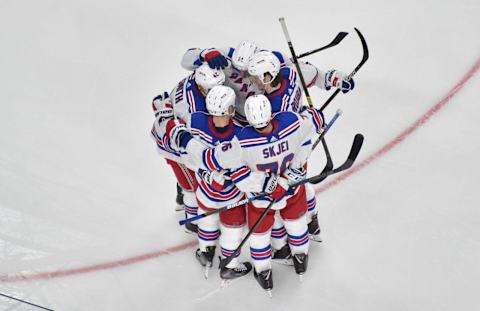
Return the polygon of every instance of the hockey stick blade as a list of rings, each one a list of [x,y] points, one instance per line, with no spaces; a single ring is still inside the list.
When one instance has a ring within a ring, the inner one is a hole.
[[[317,49],[307,52],[301,54],[297,56],[298,59],[318,52],[332,47],[337,45],[349,34],[346,32],[339,32],[336,37],[332,40],[332,42],[327,45]]]
[[[347,79],[350,80],[364,64],[368,59],[369,57],[369,53],[368,46],[365,39],[360,31],[356,28],[354,28],[356,32],[360,39],[362,46],[363,54],[362,58],[360,62],[350,74],[348,75]],[[337,89],[327,100],[321,107],[319,111],[323,111],[336,96],[337,96],[341,89]]]
[[[362,134],[356,134],[351,148],[348,156],[346,160],[343,164],[336,168],[332,170],[327,171],[317,176],[310,178],[309,182],[312,184],[317,184],[324,180],[328,176],[335,174],[348,169],[353,165],[363,145],[364,137]]]

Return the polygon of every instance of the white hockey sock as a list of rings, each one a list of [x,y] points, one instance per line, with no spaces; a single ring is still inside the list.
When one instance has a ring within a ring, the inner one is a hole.
[[[192,217],[197,216],[198,210],[198,204],[196,200],[195,193],[190,191],[185,191],[184,189],[184,195],[183,199],[184,201],[185,211],[187,219]],[[197,221],[193,221],[192,223],[197,224]]]
[[[197,221],[198,225],[198,235],[199,247],[201,251],[206,251],[206,246],[215,246],[218,238],[220,234],[219,225],[219,218],[218,214],[213,214],[207,217],[201,218]],[[198,208],[199,214],[204,214],[206,211],[199,207]]]
[[[271,232],[269,231],[259,234],[255,234],[255,233],[250,236],[250,250],[251,256],[255,270],[259,273],[266,270],[271,269],[271,261],[272,253],[270,241],[270,236]]]
[[[282,248],[287,242],[287,233],[282,220],[278,212],[276,212],[275,215],[275,220],[274,225],[273,225],[271,234],[272,240],[272,248],[276,250],[278,250]]]
[[[316,197],[314,189],[312,185],[308,183],[306,184],[305,185],[307,204],[307,212],[306,214],[307,218],[307,222],[308,224],[311,220],[313,215],[317,212]]]
[[[219,240],[219,244],[221,248],[221,252],[222,258],[226,258],[231,256],[239,245],[242,239],[244,230],[244,226],[240,227],[232,227],[226,226],[220,223],[220,228],[221,234]],[[229,268],[233,268],[238,266],[238,256],[240,255],[240,251],[235,257],[226,267]]]
[[[288,242],[290,246],[292,254],[304,253],[308,254],[309,247],[310,243],[309,242],[308,229],[305,215],[295,220],[284,220],[284,224],[287,231],[288,237]]]

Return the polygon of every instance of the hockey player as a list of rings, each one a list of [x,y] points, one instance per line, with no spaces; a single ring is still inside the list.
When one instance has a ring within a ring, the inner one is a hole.
[[[181,63],[184,68],[188,70],[194,70],[197,66],[205,61],[213,68],[223,68],[226,72],[226,85],[231,86],[235,91],[237,96],[236,109],[236,119],[242,126],[246,124],[244,109],[244,103],[247,97],[256,94],[265,94],[267,82],[263,82],[263,78],[261,76],[262,83],[256,79],[247,79],[249,74],[248,67],[249,63],[256,53],[260,54],[256,56],[258,61],[261,55],[265,60],[265,53],[274,55],[281,68],[289,68],[279,74],[296,81],[296,76],[290,78],[290,74],[295,74],[294,65],[284,54],[278,51],[270,51],[259,49],[254,41],[241,41],[236,48],[229,48],[217,49],[213,48],[205,49],[196,48],[188,50],[184,55]],[[344,93],[354,88],[354,80],[345,80],[345,75],[336,70],[329,70],[325,72],[313,65],[307,62],[299,62],[307,87],[317,86],[322,89],[328,90],[332,87],[341,88]],[[292,107],[282,107],[285,109],[274,109],[274,112],[287,110],[291,108],[294,111],[298,112],[300,108],[298,102],[301,97],[301,89],[297,92],[293,83],[292,88],[285,91],[289,92],[290,99]],[[276,82],[269,81],[275,85],[282,79],[279,77]],[[281,108],[282,100],[280,100],[280,107]],[[253,76],[258,76],[254,72]],[[267,92],[271,93],[271,88]]]
[[[206,101],[206,96],[209,90],[215,86],[224,84],[225,80],[225,76],[224,71],[210,68],[207,63],[204,63],[195,70],[193,74],[180,81],[171,93],[175,118],[179,119],[188,120],[190,115],[195,112],[200,111],[207,112]]]
[[[222,258],[229,257],[239,245],[242,239],[246,217],[245,206],[241,205],[231,209],[198,220],[198,233],[199,247],[196,251],[196,258],[205,268],[205,276],[208,277],[208,271],[212,264],[218,237]],[[236,132],[240,130],[233,122],[232,117],[235,111],[235,95],[234,90],[226,86],[216,86],[207,93],[206,102],[208,113],[200,112],[194,112],[188,122],[190,130],[194,138],[200,141],[208,147],[213,147],[219,143],[232,140]],[[200,214],[232,204],[244,199],[244,194],[232,182],[227,171],[221,173],[214,171],[199,169],[196,175],[198,183],[196,194],[198,205],[198,213]],[[225,279],[232,279],[248,274],[252,267],[248,262],[240,262],[235,257],[228,265],[220,264],[220,278]]]
[[[250,202],[248,206],[248,221],[250,228],[260,216],[271,200],[275,200],[272,209],[265,218],[255,230],[250,239],[251,254],[255,267],[254,276],[264,289],[269,290],[273,288],[271,260],[272,253],[270,241],[271,231],[273,226],[275,210],[279,211],[285,227],[296,273],[302,275],[307,269],[309,243],[307,221],[305,216],[307,209],[305,190],[303,185],[296,188],[293,195],[285,197],[285,193],[288,189],[288,181],[293,182],[305,178],[303,167],[311,151],[310,137],[316,132],[311,122],[307,122],[297,115],[290,112],[282,112],[272,116],[271,104],[264,95],[255,95],[248,98],[245,107],[246,117],[252,126],[244,128],[238,136],[239,143],[246,157],[245,161],[250,171],[264,171],[270,173],[265,185],[267,192],[271,192],[270,197]]]
[[[182,190],[184,208],[186,217],[190,218],[197,215],[197,204],[194,192],[196,188],[196,182],[195,173],[189,169],[184,165],[179,153],[170,147],[170,142],[165,135],[165,124],[161,121],[175,117],[179,119],[189,119],[192,112],[199,111],[207,111],[205,100],[205,96],[210,89],[216,85],[221,85],[225,79],[224,73],[220,70],[212,69],[206,64],[197,68],[194,73],[181,80],[173,90],[171,98],[167,92],[154,98],[152,105],[156,118],[154,125],[151,132],[157,144],[160,154],[166,158],[167,162],[171,167]],[[190,232],[197,233],[197,228],[195,223],[188,223],[185,228]]]
[[[261,90],[247,78],[247,67],[248,61],[258,49],[256,45],[253,41],[241,41],[236,48],[215,49],[215,48],[204,49],[196,48],[187,50],[182,59],[181,63],[182,67],[188,70],[195,70],[201,64],[206,62],[212,68],[223,68],[226,75],[225,85],[229,86],[235,90],[236,96],[236,107],[235,120],[243,126],[249,124],[245,117],[244,108],[244,103],[247,97],[259,93]]]
[[[301,112],[307,108],[302,103],[302,90],[298,81],[298,75],[292,67],[288,66],[282,66],[277,54],[267,51],[260,51],[251,57],[247,67],[251,79],[258,87],[264,91],[265,96],[269,99],[273,113],[277,113],[283,111],[288,111]],[[325,74],[312,65],[306,64],[302,67],[302,72],[307,72],[310,80],[309,86],[314,85],[327,90],[333,87],[341,88],[344,93],[354,88],[354,84],[353,80],[348,81],[337,70],[330,70]],[[275,224],[272,230],[272,242],[274,250],[274,259],[291,265],[291,258],[289,246],[286,242],[286,233],[281,221],[277,218]],[[311,240],[321,241],[316,205],[315,192],[311,184],[306,184],[306,189],[308,210],[307,215],[309,233]],[[323,120],[323,116],[320,112],[319,117]]]
[[[289,188],[288,181],[295,182],[305,178],[304,164],[311,152],[311,138],[315,132],[320,132],[322,127],[321,117],[313,108],[304,112],[305,118],[292,112],[280,112],[272,117],[270,101],[263,95],[255,95],[248,98],[245,106],[248,120],[252,126],[243,128],[231,142],[221,144],[213,149],[203,150],[190,136],[182,126],[171,128],[170,136],[176,147],[187,152],[196,163],[202,163],[211,170],[219,171],[228,168],[237,167],[232,174],[232,180],[240,190],[247,192],[267,192],[271,196],[248,203],[248,223],[251,228],[265,208],[274,199],[273,207],[266,217],[254,231],[250,239],[251,253],[255,268],[254,276],[264,289],[269,290],[273,288],[271,261],[272,253],[270,241],[270,232],[274,222],[274,210],[280,210],[280,214],[285,226],[296,272],[301,276],[307,269],[309,241],[307,223],[305,215],[307,208],[304,186],[298,186],[292,196],[283,197]]]
[[[251,79],[263,92],[271,102],[273,113],[290,110],[296,112],[300,112],[302,108],[301,102],[302,92],[295,69],[290,66],[282,66],[277,54],[267,51],[260,51],[250,58],[247,68]],[[313,79],[310,79],[307,87],[314,85],[329,91],[332,87],[341,89],[345,94],[354,88],[354,80],[347,80],[345,75],[336,70],[330,70],[323,74],[314,65],[302,67],[302,74],[306,68],[310,67],[309,74],[310,77],[312,69],[314,73]]]

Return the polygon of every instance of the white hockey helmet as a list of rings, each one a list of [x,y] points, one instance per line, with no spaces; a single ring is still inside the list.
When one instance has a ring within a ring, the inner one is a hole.
[[[242,71],[246,71],[247,69],[248,63],[251,58],[255,53],[257,50],[257,46],[255,42],[246,40],[241,42],[240,42],[235,49],[232,56],[232,63],[235,68]]]
[[[222,70],[214,69],[210,68],[208,64],[204,63],[195,70],[194,78],[196,83],[200,86],[207,92],[215,86],[224,84],[225,79],[225,75]]]
[[[253,95],[248,97],[245,103],[245,114],[249,124],[256,128],[262,128],[268,125],[270,121],[272,116],[271,103],[265,95]]]
[[[235,101],[236,97],[235,93],[233,89],[227,86],[219,85],[212,88],[208,93],[206,97],[206,106],[208,111],[210,115],[217,116],[233,116],[235,109]]]
[[[278,58],[271,52],[267,51],[260,51],[253,55],[248,64],[248,73],[253,76],[257,76],[265,84],[272,82],[278,74],[280,70],[280,62]],[[271,81],[266,83],[264,79],[266,73],[268,73],[272,76]]]

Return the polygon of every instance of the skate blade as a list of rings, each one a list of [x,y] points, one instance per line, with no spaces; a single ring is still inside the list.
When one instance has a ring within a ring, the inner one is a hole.
[[[208,279],[209,275],[209,272],[213,265],[213,263],[211,262],[207,262],[207,264],[205,266],[204,275],[205,279]]]
[[[221,285],[221,289],[224,289],[228,287],[232,282],[232,280],[228,279],[222,279]]]
[[[204,278],[207,279],[208,279],[209,275],[210,267],[206,266],[204,272]]]
[[[269,289],[264,291],[266,292],[266,293],[269,298],[273,298],[272,291],[273,290]]]
[[[298,277],[299,275],[299,280],[302,284],[303,280],[303,274],[299,274]]]
[[[290,259],[272,259],[272,262],[279,264],[290,266],[293,266],[293,261],[290,257]]]
[[[321,237],[318,235],[309,235],[309,239],[312,241],[316,242],[321,243],[322,241]]]
[[[197,236],[197,232],[192,231],[187,229],[184,230],[185,233]]]

